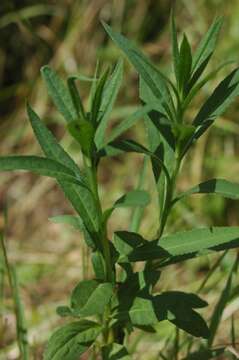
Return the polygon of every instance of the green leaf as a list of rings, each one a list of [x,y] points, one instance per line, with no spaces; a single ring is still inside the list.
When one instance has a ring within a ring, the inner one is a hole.
[[[223,312],[230,298],[231,292],[233,275],[234,275],[238,263],[238,259],[237,257],[234,263],[231,268],[225,287],[222,292],[219,298],[219,300],[213,312],[210,324],[210,336],[208,342],[208,346],[211,347],[215,338],[218,328],[220,324]]]
[[[212,25],[210,27],[208,31],[201,41],[193,57],[193,59],[192,70],[194,74],[198,71],[200,71],[200,75],[201,74],[214,51],[219,33],[222,26],[223,20],[220,16],[219,18],[216,18]],[[198,75],[197,78],[199,77]]]
[[[178,78],[178,86],[180,90],[181,91],[182,91],[184,95],[190,78],[191,73],[192,59],[192,58],[190,45],[187,38],[185,34],[184,35],[180,48],[179,60],[178,73],[179,71]]]
[[[239,184],[234,183],[227,180],[221,179],[211,179],[209,180],[201,183],[184,192],[180,194],[176,197],[175,202],[190,195],[197,194],[217,194],[222,196],[226,198],[229,198],[234,200],[239,199]]]
[[[0,172],[7,171],[12,171],[21,170],[30,171],[39,175],[52,177],[60,180],[76,184],[79,184],[83,186],[86,186],[81,180],[77,178],[73,171],[62,164],[54,160],[46,158],[35,156],[7,156],[5,157],[0,157]]]
[[[130,360],[131,358],[128,353],[127,349],[122,345],[117,343],[112,343],[102,348],[103,360]]]
[[[61,187],[66,196],[69,200],[74,208],[80,215],[82,219],[87,230],[91,233],[95,241],[95,235],[99,228],[99,217],[94,199],[91,192],[82,186],[77,186],[64,181],[58,181]],[[85,180],[79,168],[74,161],[65,151],[57,141],[53,135],[46,127],[35,112],[31,108],[28,104],[28,113],[34,133],[43,151],[47,157],[55,160],[65,165],[75,172],[79,179]]]
[[[82,152],[87,156],[90,157],[92,153],[94,144],[94,138],[95,130],[91,123],[87,120],[81,119],[83,118],[79,119],[75,121],[69,122],[67,127],[70,133],[76,141],[80,144]]]
[[[96,131],[95,136],[95,142],[97,149],[99,149],[104,146],[105,140],[105,134],[110,117],[111,112],[116,99],[122,82],[123,74],[123,61],[119,60],[116,65],[114,70],[110,78],[106,83],[101,106],[100,111],[101,115],[100,122]]]
[[[148,192],[144,190],[132,190],[121,197],[115,202],[114,207],[114,208],[125,207],[134,207],[138,206],[143,207],[147,206],[150,202],[150,196]]]
[[[142,295],[139,294],[134,300],[132,305],[128,313],[131,323],[135,326],[155,326],[159,321],[168,320],[178,327],[194,336],[208,338],[209,332],[207,325],[203,319],[194,309],[201,308],[207,306],[207,303],[194,294],[189,294],[177,291],[169,291],[156,296]],[[125,316],[127,315],[123,312],[117,316]]]
[[[69,92],[63,81],[59,77],[56,72],[52,70],[49,66],[45,66],[41,68],[41,73],[43,78],[46,83],[49,94],[58,110],[63,116],[67,122],[76,120],[78,116],[77,115],[76,111]]]
[[[212,227],[208,228],[195,229],[176,233],[172,235],[164,236],[159,240],[155,240],[148,243],[137,248],[128,256],[130,261],[140,261],[158,259],[165,259],[178,256],[187,255],[193,255],[200,252],[212,250],[216,251],[239,246],[239,227]]]
[[[174,71],[177,82],[178,84],[179,80],[179,50],[177,36],[177,32],[174,19],[174,15],[172,12],[171,17],[171,37],[172,51],[173,59]]]
[[[119,141],[115,141],[110,143],[101,151],[100,156],[106,156],[104,155],[114,156],[117,151],[124,152],[132,152],[141,153],[147,155],[153,159],[163,171],[168,180],[169,180],[169,173],[162,160],[157,153],[153,153],[146,148],[142,145],[132,140],[126,139],[125,140]]]
[[[82,231],[84,230],[84,226],[81,218],[79,217],[81,216],[67,215],[57,215],[59,216],[50,217],[49,220],[57,224],[66,224],[71,226],[76,230]]]
[[[104,27],[106,31],[112,39],[120,48],[125,54],[133,65],[139,74],[141,76],[157,99],[162,100],[163,107],[167,115],[172,119],[174,115],[171,111],[174,107],[173,101],[165,79],[162,75],[136,47],[128,40],[122,35],[118,33],[113,31],[110,26],[103,22],[102,22]]]
[[[72,293],[71,298],[71,306],[75,314],[83,316],[91,316],[97,314],[102,315],[104,311],[106,306],[110,301],[113,294],[113,287],[111,283],[101,283],[96,280],[86,280],[80,282],[75,288]]]
[[[152,104],[148,105],[147,105],[141,108],[122,121],[112,130],[110,135],[107,141],[107,143],[109,143],[113,141],[129,129],[133,126],[147,114],[152,108]]]
[[[94,96],[92,101],[91,116],[91,121],[93,125],[96,125],[97,121],[99,121],[100,117],[100,109],[102,104],[103,98],[103,94],[106,83],[109,73],[109,69],[107,69],[103,74],[99,80],[96,87]]]
[[[78,116],[84,119],[86,118],[86,116],[83,105],[82,100],[80,96],[79,92],[74,82],[80,78],[77,76],[70,76],[69,78],[68,76],[67,82],[68,88],[72,99],[73,105],[74,103],[75,110]]]
[[[85,320],[80,320],[82,321],[73,322],[66,325],[55,331],[51,337],[48,343],[46,350],[44,354],[44,360],[78,360],[81,354],[83,354],[91,345],[96,339],[102,330],[100,325],[94,322]]]
[[[123,231],[118,231],[114,233],[113,242],[114,246],[121,256],[126,256],[131,253],[131,251],[137,247],[146,243],[146,241],[142,236],[138,234],[133,232]]]
[[[207,100],[201,108],[195,118],[193,122],[193,126],[198,126],[203,125],[204,121],[209,121],[213,122],[216,118],[222,114],[235,98],[235,97],[239,95],[239,68],[237,68],[231,72],[215,89],[212,94]]]

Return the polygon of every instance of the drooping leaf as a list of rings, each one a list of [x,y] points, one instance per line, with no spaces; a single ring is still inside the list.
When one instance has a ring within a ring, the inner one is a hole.
[[[95,134],[95,143],[98,150],[104,145],[105,141],[105,134],[108,123],[110,119],[110,115],[113,108],[114,103],[116,99],[121,85],[123,74],[123,61],[119,60],[116,65],[114,70],[110,78],[106,83],[101,106],[100,109],[101,116],[100,121]]]
[[[96,234],[99,228],[99,218],[94,198],[93,199],[92,193],[88,191],[85,187],[77,186],[68,183],[63,181],[58,181],[61,187],[66,196],[69,200],[74,208],[80,215],[83,221],[86,228],[86,231],[92,234]],[[42,149],[46,156],[57,161],[62,163],[74,171],[79,179],[84,179],[84,178],[79,168],[74,161],[65,151],[57,141],[53,135],[47,128],[34,111],[33,111],[28,104],[28,113],[31,123],[33,130],[40,145]]]
[[[217,194],[222,196],[226,198],[235,199],[233,200],[239,199],[239,184],[234,183],[227,180],[221,179],[211,179],[209,180],[201,183],[182,193],[178,195],[175,201],[177,201],[187,196],[195,194]]]
[[[43,78],[46,83],[49,94],[58,110],[63,116],[67,122],[73,121],[77,119],[77,114],[69,92],[67,88],[64,83],[54,70],[52,70],[49,66],[45,66],[41,68],[41,73]]]
[[[171,108],[174,108],[173,101],[166,82],[164,77],[162,75],[149,61],[133,44],[122,35],[118,33],[113,31],[110,26],[103,22],[103,25],[106,31],[112,39],[120,48],[125,54],[133,65],[139,74],[143,79],[156,97],[158,99],[162,100],[164,109],[167,114],[172,120],[174,115],[171,111]]]
[[[113,206],[114,208],[125,207],[134,207],[138,206],[143,207],[147,206],[150,202],[150,196],[148,192],[144,190],[132,190],[121,197],[117,200]]]
[[[176,233],[172,235],[164,236],[159,240],[155,240],[148,243],[137,248],[130,253],[128,257],[130,261],[140,261],[158,259],[165,259],[185,255],[193,255],[207,251],[213,250],[216,251],[239,246],[239,227],[213,227],[209,228],[200,228]]]
[[[209,60],[215,49],[215,48],[220,30],[222,26],[223,21],[224,20],[220,17],[215,19],[215,20],[201,41],[193,57],[192,69],[194,76],[195,74],[195,78],[194,82],[197,80],[205,68]]]
[[[111,298],[113,294],[113,285],[110,283],[101,283],[96,280],[86,280],[80,282],[75,288],[72,293],[71,298],[71,306],[75,314],[83,316],[89,316],[97,314],[102,315],[105,309],[105,306],[109,303]]]
[[[80,355],[84,353],[88,349],[98,336],[101,331],[101,326],[94,322],[86,320],[80,320],[82,321],[73,322],[66,325],[62,327],[55,331],[48,342],[46,350],[44,354],[44,360],[78,360]]]
[[[71,226],[75,229],[81,231],[83,231],[84,227],[82,220],[80,217],[81,216],[67,215],[60,215],[56,216],[50,217],[50,219],[53,223],[60,224],[66,224]]]
[[[101,151],[100,155],[103,156],[107,155],[110,156],[124,152],[132,152],[141,153],[147,155],[151,158],[157,163],[160,170],[162,169],[168,180],[169,178],[169,174],[167,169],[163,161],[160,157],[160,154],[154,153],[153,153],[143,146],[135,141],[128,139],[124,139],[126,140],[119,141],[115,141],[110,143]]]
[[[37,156],[6,156],[4,157],[0,157],[0,172],[7,171],[12,171],[21,170],[30,171],[39,175],[52,177],[60,180],[75,184],[77,184],[87,187],[81,180],[77,178],[72,170],[68,168],[64,165],[54,160]]]

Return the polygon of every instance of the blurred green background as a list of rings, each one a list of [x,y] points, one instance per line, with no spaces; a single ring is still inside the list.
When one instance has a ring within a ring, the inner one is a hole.
[[[216,15],[224,15],[225,20],[216,53],[211,64],[211,68],[225,60],[234,60],[238,62],[239,36],[238,18],[239,14],[239,2],[235,0],[200,0],[196,1],[182,0],[173,1],[165,0],[74,0],[43,1],[23,0],[19,1],[0,0],[0,154],[39,154],[40,150],[34,138],[26,116],[25,105],[27,100],[66,147],[79,159],[78,149],[65,132],[61,117],[54,109],[39,74],[41,66],[48,63],[64,77],[68,74],[75,73],[92,76],[97,59],[105,67],[118,59],[120,53],[106,35],[100,23],[102,19],[135,41],[165,73],[171,74],[169,19],[171,8],[175,5],[175,14],[179,36],[186,32],[194,48],[213,20]],[[91,277],[87,252],[78,234],[68,228],[49,222],[48,218],[54,215],[73,212],[52,180],[21,173],[16,174],[0,174],[0,228],[4,228],[4,208],[8,207],[7,245],[10,261],[16,265],[20,281],[22,299],[25,306],[33,359],[42,359],[42,348],[51,331],[59,322],[54,310],[57,305],[64,304],[71,289],[82,276]],[[179,182],[179,188],[183,189],[211,177],[220,177],[239,182],[239,105],[238,100],[202,139],[186,160],[183,173]],[[170,221],[170,231],[206,224],[227,225],[239,225],[238,203],[216,197],[194,197],[176,207]],[[109,204],[126,190],[133,188],[137,182],[136,174],[142,164],[142,158],[135,155],[117,157],[104,161],[100,170],[101,194],[105,205]],[[195,291],[207,272],[218,259],[215,255],[209,258],[205,257],[175,267],[161,280],[159,290],[172,288]],[[15,339],[14,318],[10,293],[7,284],[1,280],[0,308],[0,359],[18,359],[18,354]],[[125,71],[123,85],[112,120],[112,126],[139,105],[137,74],[125,59]],[[156,359],[174,330],[164,324],[157,335],[144,336],[138,345],[139,337],[135,337],[136,359],[141,359],[142,349],[148,349],[143,359]],[[212,304],[208,311],[208,318],[225,283],[226,273],[236,252],[232,252],[226,256],[204,290],[203,297]],[[217,344],[229,342],[230,327],[229,321],[232,316],[238,316],[239,302],[235,300],[239,290],[236,283],[230,305],[226,309],[218,335]],[[149,237],[155,232],[155,212],[153,203],[147,211],[141,229],[143,234]],[[110,231],[127,227],[130,213],[123,209],[113,220],[110,225]],[[201,95],[191,109],[192,113],[223,76],[223,69],[212,82],[204,88]],[[144,139],[144,127],[138,126],[127,133],[128,137]],[[86,102],[89,89],[87,83],[82,83],[80,90]],[[150,189],[152,179],[148,175],[145,186]],[[167,347],[169,360],[171,343]]]

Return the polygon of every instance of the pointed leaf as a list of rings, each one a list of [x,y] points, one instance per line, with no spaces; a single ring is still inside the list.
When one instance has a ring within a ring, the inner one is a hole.
[[[237,68],[231,72],[216,88],[212,94],[204,104],[198,113],[196,117],[193,122],[193,125],[196,126],[202,125],[204,121],[214,121],[216,117],[220,116],[222,114],[235,98],[235,97],[239,95],[239,68]]]
[[[239,199],[239,184],[234,183],[227,180],[221,179],[211,179],[209,180],[201,183],[182,193],[178,195],[175,201],[177,201],[187,196],[195,194],[217,194],[222,196],[226,198],[235,199],[233,200]]]
[[[28,105],[28,113],[31,123],[33,130],[40,145],[42,149],[46,156],[57,161],[62,163],[74,171],[79,179],[85,180],[79,168],[74,161],[65,151],[57,141],[53,135],[47,128],[34,111]],[[58,181],[61,187],[66,196],[69,200],[74,208],[80,215],[88,231],[93,234],[97,233],[99,226],[99,218],[94,199],[91,192],[88,191],[85,187],[77,186],[68,183],[63,181]]]
[[[48,92],[59,112],[62,114],[66,121],[73,121],[77,119],[77,114],[69,92],[63,81],[60,78],[55,71],[53,71],[49,66],[45,66],[41,68],[41,73],[44,80],[47,86]]]
[[[60,328],[54,332],[49,341],[46,350],[44,354],[44,360],[78,360],[80,355],[84,353],[88,349],[98,336],[101,331],[101,326],[95,322],[84,320],[80,320],[82,321],[73,322],[66,325]]]
[[[222,26],[223,20],[220,16],[219,18],[216,18],[212,25],[210,27],[208,31],[201,41],[193,57],[193,62],[192,69],[194,73],[198,70],[207,59],[210,58],[213,53],[214,52],[218,36],[219,33]]]
[[[155,240],[137,248],[128,256],[130,261],[139,261],[168,258],[202,252],[206,250],[221,250],[233,247],[239,246],[239,227],[213,227],[209,228],[205,228],[189,230],[190,231],[179,232],[172,235],[164,236],[159,240]]]
[[[179,65],[178,69],[179,73],[178,83],[179,89],[185,93],[186,88],[190,78],[191,72],[192,60],[191,49],[187,38],[185,34],[184,36],[181,45],[180,50],[179,61]]]
[[[171,36],[172,50],[174,69],[174,71],[177,82],[179,81],[179,50],[177,36],[177,32],[174,19],[174,15],[172,12],[171,17]]]
[[[95,134],[95,143],[98,149],[104,146],[105,138],[105,134],[113,107],[115,101],[117,97],[121,84],[123,76],[123,61],[119,60],[117,63],[115,68],[110,78],[106,83],[101,106],[100,111],[102,114],[98,127]]]
[[[114,207],[114,208],[125,207],[134,207],[138,206],[143,207],[147,206],[150,202],[150,198],[149,193],[144,190],[132,190],[121,197],[115,202]]]
[[[64,165],[54,160],[46,158],[35,156],[7,156],[5,157],[0,157],[0,172],[5,171],[10,171],[23,170],[32,172],[43,176],[47,176],[55,178],[59,180],[66,181],[72,183],[81,185],[86,186],[82,181],[77,178],[72,170],[68,168]]]
[[[143,79],[156,97],[163,100],[163,106],[167,114],[171,118],[173,118],[173,114],[172,114],[170,109],[174,107],[172,98],[167,85],[165,79],[161,74],[154,66],[150,64],[148,59],[128,40],[122,35],[118,33],[113,31],[110,26],[103,22],[103,25],[106,31],[112,39],[120,48],[125,54],[133,65],[139,74]]]

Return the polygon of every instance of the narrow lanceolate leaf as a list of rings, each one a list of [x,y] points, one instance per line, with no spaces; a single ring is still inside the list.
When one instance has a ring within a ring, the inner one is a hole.
[[[41,73],[43,78],[46,83],[49,94],[58,110],[62,114],[66,121],[73,121],[77,119],[77,114],[68,89],[60,78],[55,71],[53,71],[49,66],[45,66],[41,68]]]
[[[102,104],[103,97],[103,93],[105,88],[106,83],[109,73],[109,69],[107,69],[100,78],[97,84],[94,96],[92,102],[91,115],[90,113],[92,123],[96,126],[96,122],[100,119],[100,108]]]
[[[113,31],[106,23],[102,23],[106,31],[112,39],[120,48],[125,54],[133,65],[139,74],[142,78],[147,84],[156,98],[162,100],[163,106],[167,115],[171,118],[173,118],[173,115],[170,109],[174,107],[172,99],[165,79],[162,75],[136,47],[128,40],[122,35],[118,33]]]
[[[95,143],[98,149],[102,147],[105,141],[105,133],[110,119],[110,115],[121,85],[123,76],[123,61],[119,60],[110,78],[106,83],[101,106],[100,111],[101,116],[99,124],[95,134]]]
[[[187,38],[185,34],[184,36],[180,47],[179,63],[178,72],[179,70],[178,85],[180,90],[184,92],[186,89],[186,87],[190,78],[192,61],[191,49]]]
[[[239,199],[239,184],[234,183],[227,180],[221,179],[211,179],[209,180],[201,183],[182,193],[178,195],[175,201],[177,201],[187,196],[195,194],[217,194],[222,196],[226,198],[235,199],[233,200]]]
[[[192,71],[194,72],[194,73],[200,69],[205,62],[207,63],[207,62],[213,53],[215,49],[216,44],[220,29],[221,29],[223,21],[221,17],[216,19],[215,20],[211,26],[206,34],[201,41],[193,57]]]
[[[179,256],[205,252],[211,250],[217,251],[239,246],[239,227],[212,227],[210,228],[193,229],[189,231],[179,232],[172,235],[162,237],[160,240],[155,240],[148,243],[147,244],[137,248],[131,252],[128,257],[130,261],[140,261],[156,259],[165,259]]]
[[[71,306],[74,311],[74,313],[83,316],[102,315],[113,294],[113,287],[111,283],[101,283],[95,280],[87,280],[79,283],[75,288],[72,293],[71,298]]]
[[[30,106],[28,104],[28,113],[34,133],[43,151],[47,157],[62,163],[73,171],[80,180],[85,180],[79,168],[72,158],[69,156],[57,141],[53,135],[47,128]],[[62,189],[66,196],[69,200],[74,208],[80,215],[88,231],[92,233],[96,233],[99,228],[99,219],[98,214],[94,200],[91,192],[88,191],[85,187],[79,186],[75,186],[74,184],[70,184],[64,181],[60,180],[59,183]]]
[[[4,157],[0,157],[0,172],[7,171],[12,171],[21,170],[30,171],[39,175],[52,177],[61,180],[76,184],[81,184],[79,185],[85,186],[82,181],[77,178],[72,170],[68,168],[64,165],[54,160],[46,158],[35,156],[8,156]]]
[[[101,331],[101,326],[95,322],[86,320],[80,320],[82,321],[73,322],[66,325],[62,327],[55,331],[48,342],[46,350],[44,354],[44,360],[78,360],[81,354],[82,354],[88,349],[98,336]]]
[[[76,112],[78,116],[80,116],[85,119],[86,116],[85,113],[81,97],[76,85],[75,82],[78,78],[77,76],[70,76],[69,78],[68,76],[67,83],[68,87],[72,100]]]
[[[239,68],[237,68],[231,72],[215,89],[212,94],[203,105],[196,116],[193,122],[193,126],[198,126],[202,125],[206,121],[214,121],[216,117],[220,116],[227,108],[235,98],[235,97],[239,95]]]
[[[179,81],[179,50],[177,36],[177,32],[173,14],[172,12],[171,19],[171,35],[172,51],[173,59],[174,71],[177,82]]]
[[[57,216],[51,217],[50,219],[53,223],[60,224],[66,224],[71,226],[75,229],[78,230],[83,231],[84,227],[82,220],[80,217],[81,216],[67,215],[59,215]]]
[[[143,190],[134,190],[127,193],[121,197],[115,202],[114,207],[114,208],[125,207],[134,207],[139,206],[143,207],[147,206],[150,202],[150,197],[148,192]]]

